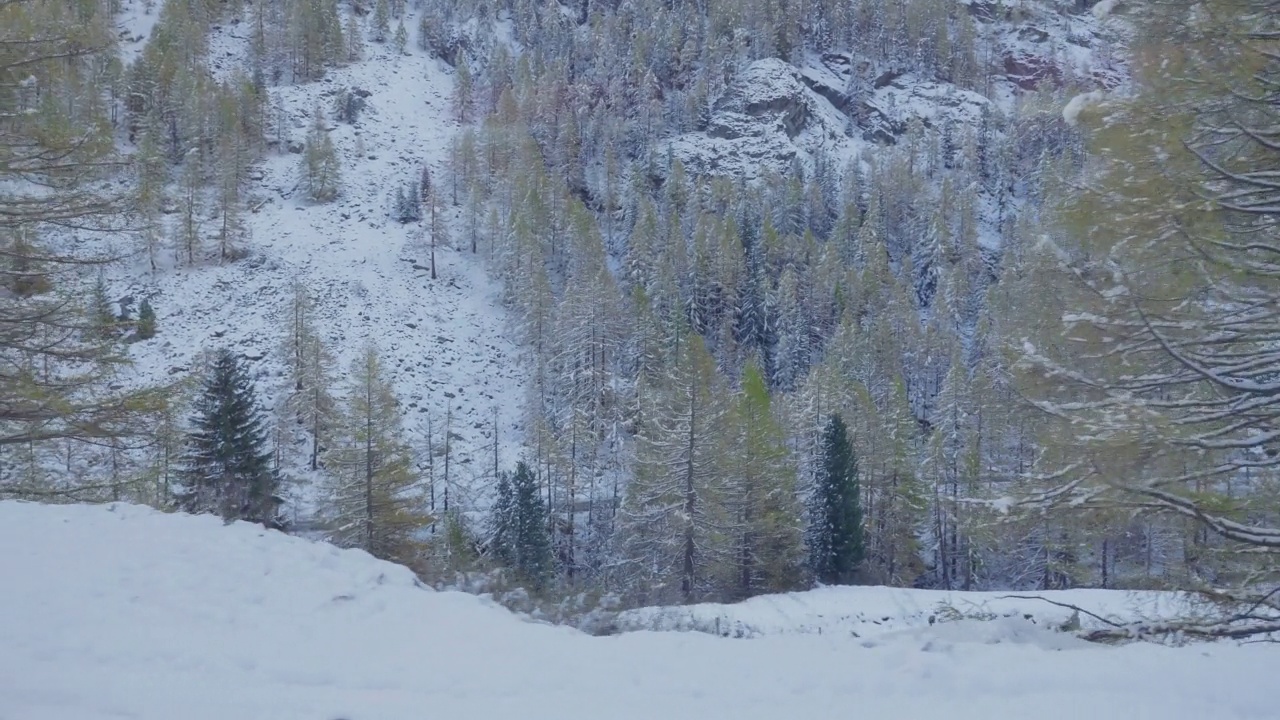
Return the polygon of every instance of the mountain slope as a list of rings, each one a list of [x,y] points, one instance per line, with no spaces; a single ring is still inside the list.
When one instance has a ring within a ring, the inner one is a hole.
[[[926,717],[977,718],[1214,718],[1218,720],[1274,717],[1275,646],[1095,647],[1026,624],[998,632],[921,629],[868,648],[842,637],[790,636],[741,641],[690,633],[635,633],[605,639],[522,621],[477,597],[421,589],[408,571],[356,551],[345,551],[240,523],[225,526],[215,518],[168,515],[136,506],[53,506],[0,502],[0,576],[5,578],[4,608],[0,620],[0,717],[9,720],[187,719],[268,718],[275,720],[407,720],[425,717],[634,718]]]
[[[524,373],[508,316],[500,304],[499,289],[486,275],[480,255],[441,244],[434,253],[439,278],[431,279],[431,242],[426,223],[401,225],[388,217],[395,190],[419,179],[424,164],[438,183],[443,183],[449,145],[458,126],[451,113],[454,70],[411,45],[403,56],[391,47],[370,42],[364,60],[330,71],[322,81],[269,88],[275,108],[273,122],[284,122],[289,136],[284,144],[299,149],[317,106],[329,115],[338,91],[360,89],[366,107],[353,124],[328,123],[341,162],[342,192],[336,201],[323,205],[308,204],[299,185],[301,154],[269,151],[250,176],[245,260],[220,264],[214,259],[189,267],[162,252],[165,266],[152,275],[145,258],[114,268],[110,277],[113,297],[150,298],[158,316],[159,336],[132,346],[138,386],[165,381],[196,367],[201,352],[223,344],[248,357],[265,405],[272,408],[281,398],[284,367],[278,354],[288,333],[293,281],[301,281],[314,299],[317,331],[337,358],[337,370],[345,374],[368,340],[376,342],[395,383],[411,438],[425,457],[428,412],[437,449],[442,445],[448,415],[454,480],[466,492],[473,476],[492,466],[494,417],[498,416],[503,466],[513,464],[518,441]],[[248,27],[241,23],[216,27],[210,39],[209,65],[216,75],[227,76],[248,58]],[[454,212],[446,196],[445,213]]]

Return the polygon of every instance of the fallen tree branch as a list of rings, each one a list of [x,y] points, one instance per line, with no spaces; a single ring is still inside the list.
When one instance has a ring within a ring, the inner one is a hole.
[[[1124,627],[1121,623],[1111,620],[1072,604],[1055,601],[1039,596],[1015,595],[1003,595],[999,599],[1016,599],[1037,600],[1074,611],[1093,618],[1114,628],[1119,628]]]
[[[1218,623],[1206,624],[1198,624],[1181,622],[1168,622],[1151,624],[1137,623],[1127,626],[1094,630],[1079,634],[1083,639],[1093,642],[1119,642],[1144,639],[1154,637],[1180,636],[1204,640],[1253,638],[1262,635],[1280,633],[1280,620],[1268,622],[1255,622],[1243,624]]]

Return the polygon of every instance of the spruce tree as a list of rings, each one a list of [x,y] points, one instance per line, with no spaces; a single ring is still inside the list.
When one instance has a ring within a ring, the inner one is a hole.
[[[258,406],[252,381],[238,358],[226,348],[218,352],[201,395],[196,401],[182,469],[179,475],[182,487],[177,497],[179,506],[186,511],[196,513],[217,513],[228,521],[237,519],[263,523],[269,527],[280,527],[278,477],[272,465],[265,423]]]
[[[136,327],[136,332],[138,339],[143,340],[149,339],[155,336],[156,332],[156,318],[154,310],[148,299],[144,298],[141,302],[139,309],[139,314]]]
[[[497,562],[505,566],[512,566],[514,559],[514,543],[516,531],[515,504],[515,495],[510,475],[504,472],[499,475],[494,504],[490,510],[490,553]]]
[[[512,480],[514,533],[512,540],[513,565],[522,578],[530,583],[535,590],[542,590],[552,570],[551,541],[547,525],[548,517],[541,493],[532,472],[524,462],[519,462]]]
[[[93,335],[100,340],[108,340],[114,336],[117,326],[117,320],[111,306],[104,278],[100,272],[91,292],[90,300],[91,304],[90,312]]]
[[[825,428],[821,448],[821,463],[818,469],[811,504],[810,550],[812,570],[817,580],[825,584],[849,584],[853,582],[863,558],[864,549],[861,504],[856,460],[845,423],[838,414],[832,414]]]

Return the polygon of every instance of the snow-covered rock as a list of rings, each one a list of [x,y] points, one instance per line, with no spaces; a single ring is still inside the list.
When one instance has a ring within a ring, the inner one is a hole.
[[[817,153],[822,152],[838,156],[855,154],[859,141],[850,137],[848,119],[826,99],[809,88],[799,70],[780,59],[763,59],[748,65],[715,103],[705,129],[674,138],[669,144],[672,156],[681,161],[693,175],[723,175],[751,180],[759,178],[766,171],[785,172],[796,161],[809,165]]]

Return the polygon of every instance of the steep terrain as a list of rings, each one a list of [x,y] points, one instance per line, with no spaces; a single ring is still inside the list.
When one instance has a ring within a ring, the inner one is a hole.
[[[1000,125],[1017,115],[1020,101],[1028,92],[1076,89],[1083,93],[1109,90],[1123,83],[1125,64],[1112,45],[1124,27],[1106,18],[1114,3],[1103,3],[1090,12],[1067,12],[1051,3],[973,2],[961,3],[979,34],[979,60],[990,68],[989,78],[981,93],[949,81],[924,76],[892,63],[875,63],[848,51],[807,55],[797,65],[775,58],[757,60],[738,72],[711,106],[702,126],[662,144],[693,173],[756,180],[767,170],[786,176],[796,165],[811,170],[816,157],[837,162],[836,172],[853,159],[869,160],[879,147],[895,145],[914,123],[934,138],[946,133],[955,138],[987,121]]]
[[[255,166],[247,190],[247,259],[220,264],[214,259],[189,267],[163,252],[164,268],[150,274],[145,257],[113,269],[109,277],[113,298],[150,299],[158,315],[159,336],[131,347],[138,385],[164,382],[195,368],[200,353],[224,345],[248,358],[266,408],[276,407],[284,387],[281,351],[290,328],[288,314],[295,280],[304,284],[314,301],[317,329],[344,375],[367,341],[375,342],[393,377],[411,439],[425,458],[428,412],[437,450],[442,446],[448,416],[454,488],[466,495],[478,465],[492,467],[494,418],[498,417],[502,463],[512,464],[519,444],[524,370],[496,285],[487,278],[480,256],[442,244],[435,249],[436,280],[431,278],[431,241],[425,224],[402,225],[389,217],[394,191],[419,178],[424,163],[442,183],[449,145],[458,126],[450,110],[454,70],[410,44],[402,56],[388,44],[368,43],[364,60],[328,72],[322,81],[270,88],[278,118],[288,127],[285,142]],[[328,113],[340,90],[360,91],[366,107],[353,124],[329,122],[328,130],[340,156],[342,193],[337,201],[322,205],[308,203],[299,187],[302,145],[316,107]],[[242,22],[216,27],[210,40],[209,65],[218,76],[246,67],[249,27]],[[151,14],[126,14],[129,38],[144,37]],[[135,54],[140,41],[125,46],[126,54]]]
[[[215,518],[165,514],[135,506],[49,506],[4,501],[0,510],[0,567],[6,598],[0,622],[0,717],[9,720],[225,720],[232,717],[280,720],[405,720],[431,717],[626,718],[750,718],[945,717],[957,720],[1190,718],[1238,720],[1274,717],[1276,645],[1098,648],[1025,622],[924,625],[868,645],[843,635],[790,635],[739,641],[691,633],[633,633],[604,639],[526,622],[476,597],[422,589],[407,570],[368,557],[239,523],[225,526]],[[849,593],[848,610],[858,611],[858,594]]]

